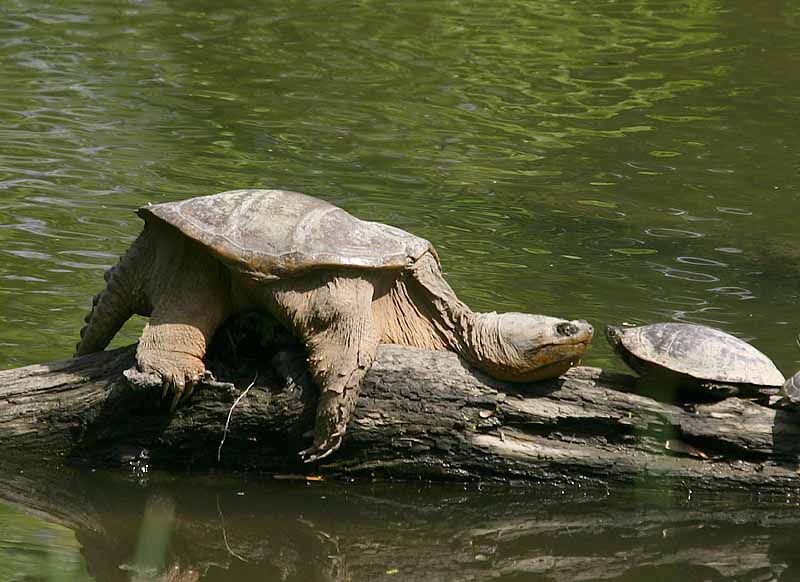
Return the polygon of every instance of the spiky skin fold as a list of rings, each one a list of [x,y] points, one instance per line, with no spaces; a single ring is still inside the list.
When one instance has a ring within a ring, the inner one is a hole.
[[[230,316],[254,310],[268,311],[306,345],[311,375],[320,389],[313,446],[303,452],[307,460],[320,459],[337,448],[356,404],[362,379],[372,364],[379,343],[393,343],[437,350],[454,350],[468,361],[499,378],[526,380],[553,376],[574,365],[591,337],[591,326],[583,322],[571,322],[523,314],[475,314],[459,300],[442,276],[438,260],[431,250],[403,269],[373,269],[334,267],[312,269],[278,280],[258,280],[223,265],[204,246],[165,224],[148,220],[142,233],[116,266],[106,273],[107,287],[95,297],[91,313],[87,316],[76,355],[103,350],[127,319],[136,313],[150,318],[141,336],[136,355],[138,371],[158,377],[166,390],[173,390],[176,401],[190,392],[205,370],[203,359],[214,332]],[[557,325],[571,325],[570,333],[556,332]],[[547,369],[547,376],[529,370]],[[520,342],[519,329],[526,328]]]

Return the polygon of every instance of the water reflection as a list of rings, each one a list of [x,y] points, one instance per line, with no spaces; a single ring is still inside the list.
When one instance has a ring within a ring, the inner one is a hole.
[[[716,287],[708,289],[708,291],[724,295],[737,297],[741,300],[748,300],[756,298],[750,290],[740,287]]]
[[[716,210],[722,213],[745,216],[749,216],[753,214],[751,211],[744,209],[739,208],[721,207],[717,206]]]
[[[679,229],[669,228],[647,228],[644,232],[650,236],[664,238],[693,238],[702,237],[703,234],[697,232]]]
[[[719,278],[713,275],[705,273],[680,269],[665,265],[654,263],[650,263],[651,268],[655,271],[661,273],[666,277],[681,279],[686,281],[695,282],[711,283],[719,281]]]
[[[676,262],[692,265],[702,266],[723,267],[729,266],[725,263],[711,259],[699,257],[680,256],[676,258]]]
[[[533,489],[501,489],[418,484],[333,484],[267,480],[151,475],[146,481],[121,475],[33,469],[0,478],[1,519],[5,527],[0,543],[3,562],[26,572],[24,555],[7,549],[10,535],[32,519],[24,514],[33,511],[61,528],[38,521],[38,532],[53,531],[61,540],[62,562],[85,563],[85,569],[73,566],[73,580],[230,580],[337,581],[395,579],[437,581],[483,580],[491,578],[558,581],[591,580],[740,580],[793,581],[800,572],[800,556],[793,548],[791,533],[800,523],[800,513],[794,499],[772,500],[737,496],[694,498],[687,491],[658,496]],[[23,536],[33,551],[51,551],[34,528]]]

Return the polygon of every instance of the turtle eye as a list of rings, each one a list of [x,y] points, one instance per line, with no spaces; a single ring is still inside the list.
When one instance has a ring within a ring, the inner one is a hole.
[[[568,322],[562,322],[555,325],[556,334],[567,337],[574,335],[578,332],[578,327],[572,323]]]

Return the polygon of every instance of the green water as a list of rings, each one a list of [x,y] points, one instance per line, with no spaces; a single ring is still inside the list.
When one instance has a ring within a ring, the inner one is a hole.
[[[799,368],[800,253],[796,241],[800,199],[800,134],[795,127],[800,101],[800,4],[787,2],[643,1],[564,2],[499,0],[420,2],[213,2],[206,0],[61,1],[3,0],[0,13],[0,369],[69,356],[92,295],[102,286],[102,273],[135,237],[141,225],[132,211],[140,205],[244,187],[281,187],[320,196],[366,219],[385,221],[430,239],[438,248],[449,282],[477,310],[517,310],[584,318],[595,325],[676,320],[711,324],[751,341],[788,374]],[[585,363],[623,369],[599,336]],[[515,555],[532,557],[539,538],[524,535]],[[117,343],[134,341],[141,323],[132,323]],[[21,565],[32,558],[21,550],[3,554]],[[606,579],[645,580],[610,568]],[[734,569],[707,579],[738,579]]]
[[[666,497],[651,497],[641,492],[613,494],[437,484],[304,483],[293,481],[264,481],[232,475],[224,478],[61,471],[55,474],[39,468],[17,475],[0,474],[4,498],[12,492],[17,503],[0,508],[0,578],[4,580],[103,581],[260,581],[328,582],[412,580],[442,582],[493,580],[559,582],[614,580],[624,582],[797,581],[800,577],[800,560],[796,548],[800,512],[795,505],[756,496],[696,499],[682,491]],[[25,513],[32,506],[58,523],[38,523]]]

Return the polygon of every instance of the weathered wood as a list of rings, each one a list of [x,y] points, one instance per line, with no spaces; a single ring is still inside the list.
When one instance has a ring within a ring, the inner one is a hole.
[[[260,380],[233,406],[242,390],[208,386],[199,386],[189,402],[171,415],[157,392],[135,391],[122,379],[121,372],[133,364],[131,347],[75,359],[0,372],[0,445],[6,453],[41,459],[66,458],[83,462],[128,461],[138,456],[153,466],[258,470],[277,473],[307,472],[334,477],[520,481],[578,487],[613,487],[630,484],[655,488],[684,488],[688,490],[743,489],[778,492],[799,488],[800,416],[736,398],[686,409],[631,393],[632,377],[586,367],[575,368],[560,380],[522,386],[499,382],[468,369],[454,354],[383,345],[364,385],[362,397],[341,449],[314,467],[301,464],[296,453],[310,442],[303,435],[312,425],[315,393],[301,373],[290,387]],[[259,377],[269,379],[266,369]]]

